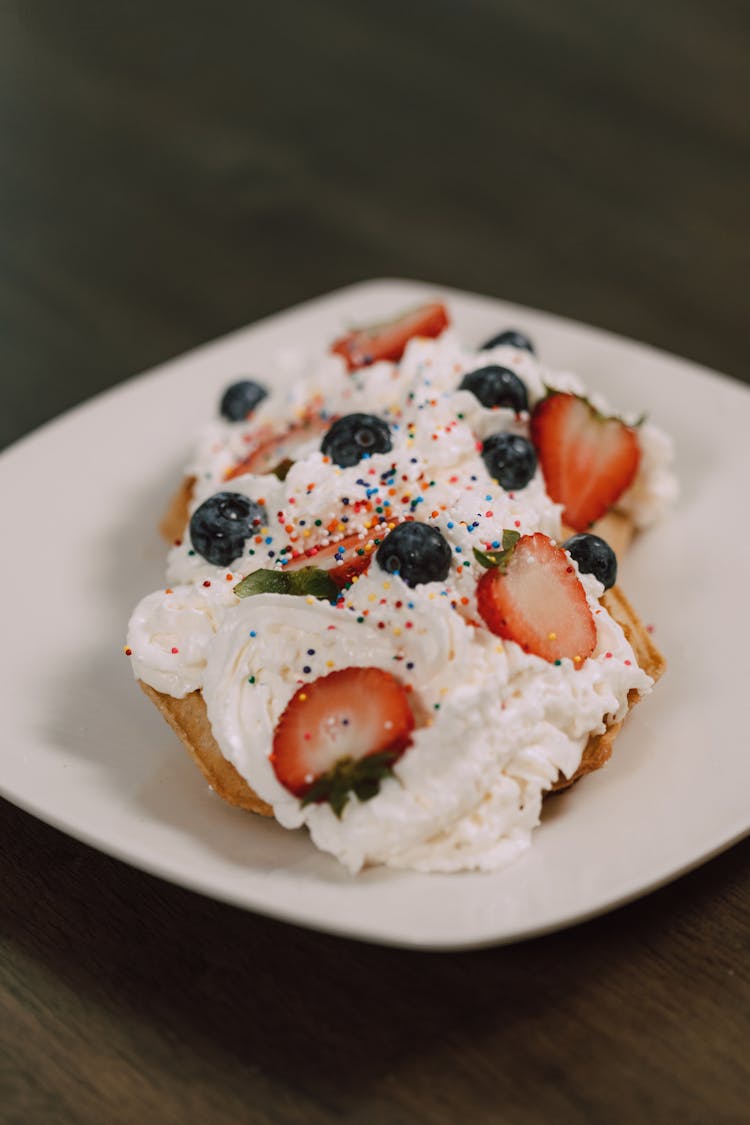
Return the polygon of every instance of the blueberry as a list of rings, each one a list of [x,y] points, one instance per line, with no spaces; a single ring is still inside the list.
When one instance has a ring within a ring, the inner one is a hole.
[[[490,408],[500,406],[510,408],[517,413],[528,410],[528,399],[526,387],[519,377],[510,369],[497,365],[489,365],[464,375],[459,388],[471,391],[484,407]]]
[[[322,441],[321,451],[340,467],[349,467],[358,463],[364,455],[387,452],[392,448],[389,425],[379,417],[361,413],[342,416],[332,424]]]
[[[602,584],[606,590],[610,588],[615,584],[617,574],[617,561],[615,553],[606,541],[597,535],[586,533],[581,533],[573,536],[563,543],[563,546],[577,563],[581,572],[593,574]]]
[[[388,573],[397,573],[411,588],[421,583],[444,580],[449,573],[452,555],[449,544],[437,528],[427,524],[409,521],[396,526],[385,538],[378,549],[376,558],[380,567]]]
[[[247,379],[236,382],[226,388],[220,403],[220,412],[222,417],[229,421],[234,422],[244,421],[255,409],[260,402],[267,396],[268,392],[262,385],[252,380]]]
[[[529,337],[522,332],[514,329],[509,329],[498,334],[487,340],[482,346],[480,350],[487,350],[502,345],[509,345],[529,352],[535,355],[535,348]]]
[[[194,550],[213,565],[226,566],[243,553],[245,542],[266,520],[266,513],[259,504],[240,493],[222,492],[210,497],[197,508],[190,519],[190,536]]]
[[[537,462],[536,452],[531,442],[524,437],[506,432],[500,432],[491,435],[483,442],[482,457],[490,476],[497,480],[503,489],[510,490],[524,489],[535,473]]]

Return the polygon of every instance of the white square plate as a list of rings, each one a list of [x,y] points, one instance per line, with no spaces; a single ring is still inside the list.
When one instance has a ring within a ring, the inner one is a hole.
[[[750,830],[750,770],[747,674],[750,538],[748,527],[750,392],[740,384],[637,343],[523,307],[418,282],[385,280],[359,284],[269,318],[105,393],[23,440],[0,456],[0,506],[4,528],[0,573],[5,592],[0,666],[4,700],[0,793],[29,812],[96,847],[164,878],[245,908],[317,929],[393,945],[453,949],[499,943],[549,931],[607,910],[662,884],[727,847]],[[315,851],[307,836],[226,806],[211,794],[152,706],[137,689],[122,649],[127,618],[136,600],[163,582],[164,547],[155,528],[188,457],[193,437],[210,416],[222,387],[239,374],[263,375],[280,349],[320,350],[350,325],[382,319],[436,296],[446,301],[461,337],[470,345],[509,325],[528,331],[548,365],[576,371],[624,410],[643,411],[675,436],[682,496],[673,518],[641,538],[621,567],[621,583],[654,633],[670,665],[657,691],[630,718],[609,766],[549,803],[532,848],[516,865],[492,874],[426,875],[372,869],[352,878],[331,858]]]

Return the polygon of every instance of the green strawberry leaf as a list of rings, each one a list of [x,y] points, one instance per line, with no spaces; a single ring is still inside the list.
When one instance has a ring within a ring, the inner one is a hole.
[[[546,399],[558,394],[569,394],[585,404],[591,412],[595,419],[601,422],[613,420],[621,422],[630,429],[636,429],[643,425],[647,419],[648,415],[644,412],[632,423],[625,422],[623,418],[617,414],[604,414],[596,407],[591,402],[587,396],[575,394],[574,392],[567,392],[551,387],[547,384],[543,384]]]
[[[339,588],[325,569],[309,566],[292,571],[261,569],[252,572],[240,581],[234,588],[234,593],[241,598],[264,593],[276,593],[295,596],[312,596],[319,599],[334,602],[339,594]]]
[[[339,760],[332,769],[317,779],[302,799],[301,803],[302,807],[315,803],[329,803],[337,818],[341,817],[352,792],[362,802],[372,799],[379,793],[382,780],[393,773],[392,766],[399,756],[398,752],[386,749],[358,760],[349,757]]]
[[[504,574],[520,535],[518,531],[504,529],[501,549],[482,551],[475,547],[473,552],[476,561],[486,568],[496,567]]]
[[[295,463],[292,459],[286,458],[277,464],[271,471],[280,481],[284,481],[286,478],[290,469]]]

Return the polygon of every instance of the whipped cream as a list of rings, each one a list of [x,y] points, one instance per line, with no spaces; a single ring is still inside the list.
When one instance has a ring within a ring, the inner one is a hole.
[[[454,330],[448,329],[437,339],[411,339],[399,364],[380,362],[349,374],[339,355],[327,355],[318,359],[313,373],[263,400],[246,425],[217,420],[206,427],[187,471],[195,480],[194,507],[224,486],[243,491],[238,477],[228,486],[225,477],[263,438],[284,432],[292,424],[324,416],[316,428],[311,426],[309,440],[295,450],[295,461],[319,449],[327,418],[354,412],[374,413],[390,421],[420,419],[421,450],[431,465],[450,462],[454,450],[444,431],[435,443],[425,411],[447,412],[467,423],[455,435],[456,440],[480,441],[501,430],[528,435],[528,417],[503,409],[486,409],[469,391],[457,390],[463,375],[485,365],[498,364],[515,372],[526,386],[531,408],[551,389],[588,397],[595,407],[606,416],[617,413],[600,393],[590,393],[576,374],[547,367],[527,350],[503,345],[477,353],[463,348]],[[639,528],[651,526],[664,516],[678,494],[673,468],[674,452],[671,437],[647,421],[637,427],[642,456],[634,482],[616,504]],[[638,419],[625,417],[629,425]]]
[[[381,362],[349,375],[337,356],[327,356],[310,377],[264,399],[247,424],[216,422],[206,431],[189,471],[195,480],[192,510],[216,491],[238,491],[262,505],[267,519],[229,568],[214,567],[194,551],[188,537],[169,552],[166,589],[143,598],[132,617],[127,635],[136,677],[175,698],[201,689],[215,738],[223,753],[287,828],[307,827],[314,842],[355,872],[369,862],[428,871],[492,869],[526,849],[546,792],[559,775],[573,775],[589,737],[625,716],[629,691],[644,693],[651,687],[620,627],[599,603],[603,587],[590,575],[579,576],[596,624],[597,648],[578,670],[568,658],[554,665],[487,631],[478,615],[474,590],[483,571],[472,550],[499,546],[504,529],[561,537],[560,506],[548,498],[540,470],[524,489],[506,493],[489,475],[479,452],[481,442],[500,429],[527,435],[529,415],[483,407],[471,392],[457,389],[464,373],[495,362],[518,372],[534,405],[548,387],[584,393],[577,377],[548,371],[527,351],[503,346],[479,354],[464,351],[451,330],[436,340],[412,339],[399,365]],[[373,799],[361,803],[353,794],[339,818],[326,803],[303,806],[277,779],[269,759],[276,723],[299,686],[349,666],[378,667],[398,677],[410,690],[417,721],[411,744]],[[327,601],[269,593],[238,599],[232,587],[257,568],[280,568],[304,551],[406,516],[437,526],[451,547],[452,563],[446,580],[410,587],[372,562],[333,607]],[[657,428],[642,426],[642,465],[622,505],[637,525],[658,519],[674,489],[669,441]],[[344,469],[334,465],[319,451],[322,435],[334,416],[356,412],[375,413],[390,424],[392,449]],[[269,472],[226,477],[246,455],[291,426],[297,426],[293,440],[293,463],[284,481]]]

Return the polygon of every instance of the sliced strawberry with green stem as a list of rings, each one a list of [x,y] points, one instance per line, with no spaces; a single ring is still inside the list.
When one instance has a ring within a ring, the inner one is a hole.
[[[262,474],[284,470],[284,476],[293,463],[300,448],[328,430],[334,419],[329,417],[312,416],[301,421],[280,432],[274,432],[270,429],[259,432],[258,439],[247,455],[227,472],[225,479],[229,480],[245,474]]]
[[[608,511],[634,480],[640,460],[640,447],[636,431],[617,418],[603,416],[585,399],[571,394],[553,392],[537,404],[531,417],[531,438],[536,448],[549,496],[563,507],[563,523],[578,531],[584,531]]]
[[[414,720],[405,688],[396,677],[376,667],[349,667],[331,673],[299,688],[287,706],[276,727],[270,760],[279,783],[306,804],[328,802],[337,816],[341,815],[352,792],[362,802],[377,795],[382,779],[390,775],[394,764],[410,744]]]
[[[331,351],[342,356],[346,362],[349,371],[383,360],[395,362],[401,358],[409,340],[417,336],[433,338],[440,335],[450,322],[443,303],[436,302],[420,306],[392,320],[356,329],[337,339],[331,346]]]
[[[543,533],[521,536],[504,558],[501,565],[490,565],[478,582],[476,594],[479,614],[491,632],[550,662],[571,658],[578,669],[593,652],[597,641],[596,627],[584,591],[569,556]]]
[[[349,584],[353,579],[367,570],[377,548],[388,533],[400,520],[394,519],[387,522],[383,522],[364,532],[354,532],[334,541],[312,546],[284,563],[284,570],[293,570],[312,564],[329,572],[329,577],[341,588]]]

